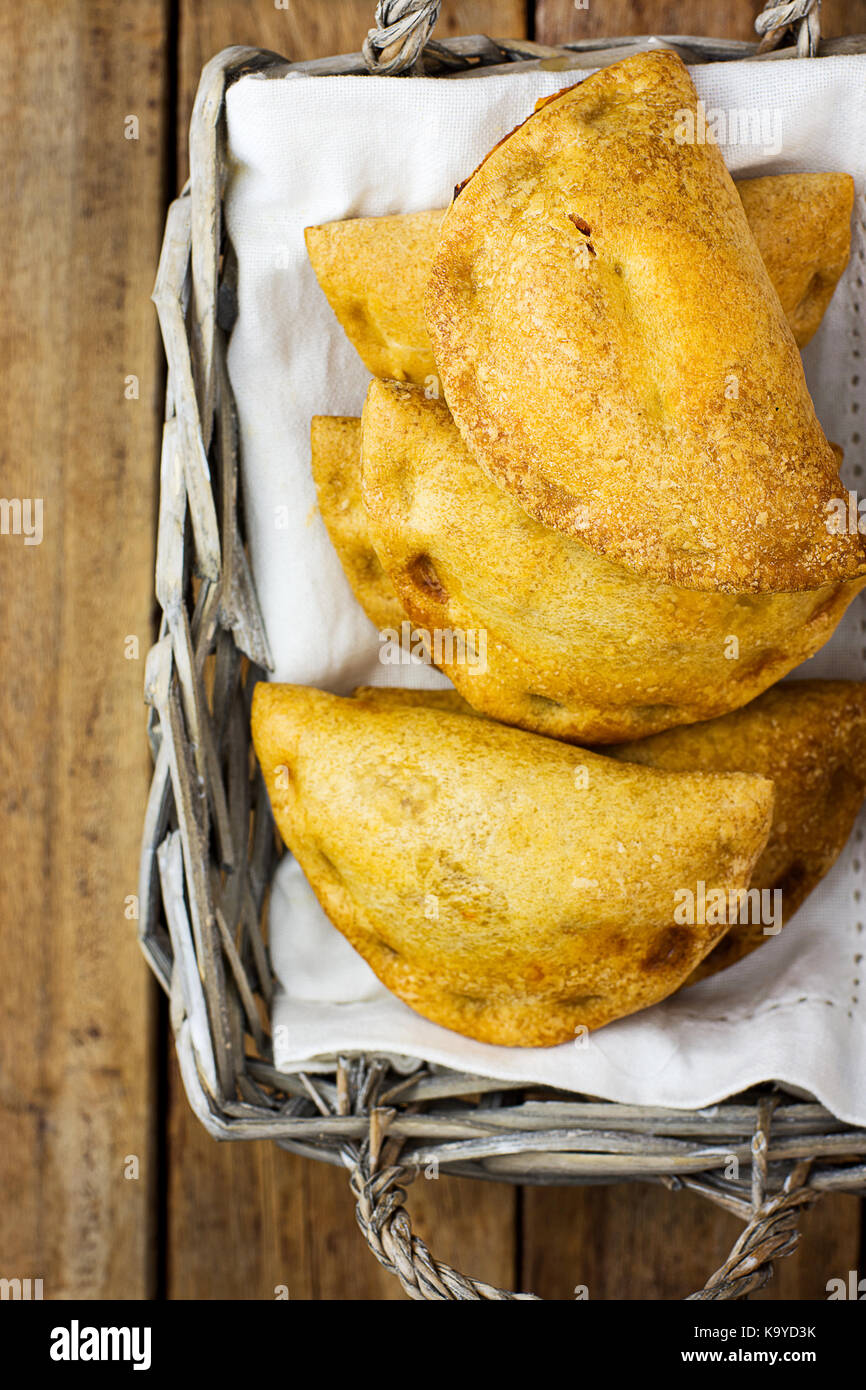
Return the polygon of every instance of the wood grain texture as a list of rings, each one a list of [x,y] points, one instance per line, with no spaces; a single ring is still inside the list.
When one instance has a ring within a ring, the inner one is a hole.
[[[522,1225],[523,1285],[549,1299],[572,1299],[576,1286],[584,1285],[591,1300],[678,1300],[702,1287],[709,1275],[724,1261],[742,1229],[742,1223],[691,1192],[670,1192],[656,1185],[634,1183],[579,1189],[525,1188]],[[859,1267],[859,1199],[836,1195],[826,1198],[802,1220],[799,1251],[779,1263],[773,1281],[755,1297],[764,1300],[818,1300],[826,1298],[827,1280]]]
[[[172,1299],[272,1300],[282,1288],[292,1300],[402,1300],[404,1296],[396,1279],[378,1265],[357,1228],[346,1171],[287,1153],[271,1143],[216,1144],[191,1115],[172,1059],[168,1176],[168,1261],[167,1296]],[[489,1282],[511,1285],[516,1276],[515,1257],[516,1233],[514,1189],[462,1180],[418,1180],[409,1188],[407,1204],[415,1232],[431,1246],[437,1256]]]
[[[181,0],[179,12],[178,93],[178,172],[181,183],[188,174],[187,133],[198,80],[204,64],[223,48],[233,44],[246,44],[270,49],[294,61],[359,51],[374,19],[376,0],[285,0],[287,7],[279,9],[265,0]],[[527,0],[444,0],[435,34],[437,38],[477,32],[523,38],[527,32]]]
[[[850,1270],[862,1269],[863,1257],[861,1238],[862,1201],[854,1196],[833,1194],[805,1214],[800,1226],[801,1240],[798,1250],[792,1257],[779,1263],[774,1281],[755,1297],[760,1300],[826,1300],[828,1279],[841,1277],[846,1280]]]
[[[374,1261],[357,1227],[346,1173],[263,1144],[217,1145],[200,1129],[177,1082],[172,1086],[169,1130],[167,1295],[172,1298],[273,1298],[275,1285],[287,1285],[291,1298],[332,1300],[403,1299],[399,1284]],[[201,67],[215,52],[232,43],[251,43],[297,59],[358,50],[372,23],[375,0],[319,0],[278,10],[258,0],[182,0],[179,12],[177,119],[179,180],[187,177],[186,134]],[[407,1198],[414,1228],[441,1258],[483,1280],[511,1287],[515,1278],[516,1193],[511,1187],[444,1179],[414,1182]],[[485,32],[523,36],[526,32],[524,0],[445,0],[437,35]]]
[[[647,34],[690,35],[755,41],[754,18],[764,5],[753,0],[739,0],[735,3],[720,4],[718,0],[590,0],[587,8],[581,8],[572,0],[535,0],[535,38],[540,42],[553,45],[591,38]],[[822,34],[828,38],[866,32],[866,0],[823,0],[821,15]]]
[[[166,1296],[170,1299],[273,1300],[284,1286],[289,1299],[401,1299],[400,1286],[371,1257],[357,1228],[346,1173],[321,1163],[289,1154],[270,1143],[216,1143],[196,1121],[189,1109],[172,1057],[168,1149],[168,1228]]]
[[[143,1298],[153,1290],[153,987],[135,941],[135,923],[124,917],[125,897],[136,892],[141,820],[149,773],[142,698],[143,659],[151,639],[154,518],[161,376],[154,314],[148,301],[161,231],[165,119],[165,6],[153,0],[118,6],[109,0],[41,6],[38,24],[23,26],[18,5],[0,6],[0,40],[6,59],[0,110],[7,159],[15,162],[1,210],[4,254],[0,354],[4,497],[43,498],[43,543],[27,547],[20,536],[0,535],[2,703],[2,844],[4,959],[15,965],[0,972],[0,1137],[0,1276],[44,1278],[44,1298]],[[139,400],[124,400],[125,377],[139,377]],[[139,139],[123,138],[128,115],[139,118]],[[128,636],[138,638],[140,659],[123,658]],[[139,1177],[123,1177],[128,1154],[139,1159]]]

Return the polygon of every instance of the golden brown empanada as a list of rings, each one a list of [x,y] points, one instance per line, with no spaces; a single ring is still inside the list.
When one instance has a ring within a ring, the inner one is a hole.
[[[442,644],[440,667],[473,706],[491,716],[524,728],[578,742],[599,743],[639,737],[675,725],[713,717],[744,704],[819,649],[829,637],[861,582],[803,593],[771,595],[725,595],[675,589],[646,580],[592,553],[576,539],[540,525],[482,472],[465,447],[443,403],[429,400],[418,387],[373,381],[363,416],[363,487],[358,489],[355,437],[346,435],[347,451],[339,471],[347,499],[363,494],[366,517],[349,522],[355,553],[364,553],[363,572],[385,571],[399,600],[399,613],[378,626],[398,630],[404,611],[420,629],[464,635],[464,643]],[[353,555],[346,557],[331,497],[321,494],[322,514],[352,580]],[[382,612],[377,585],[354,584],[357,597],[370,614]],[[482,633],[486,662],[479,662]]]
[[[779,176],[765,176],[736,184],[749,225],[799,348],[805,346],[819,326],[850,255],[851,221],[855,189],[851,175],[840,173],[804,173]]]
[[[340,323],[368,369],[376,376],[423,383],[435,370],[423,309],[433,254],[444,210],[382,217],[349,219],[305,229],[306,247],[319,283]]]
[[[365,365],[376,376],[426,385],[437,375],[424,314],[424,298],[445,208],[431,212],[344,220],[306,229],[305,235],[310,259],[333,311]],[[829,172],[770,176],[735,182],[752,232],[799,348],[804,346],[815,333],[849,257],[854,184],[849,174]]]
[[[833,455],[817,421],[794,341],[717,145],[689,142],[683,114],[696,111],[696,92],[680,59],[668,51],[628,57],[548,101],[492,152],[456,197],[442,225],[426,302],[428,328],[445,396],[465,441],[482,466],[538,521],[579,538],[596,553],[659,582],[695,589],[762,593],[809,589],[866,572],[866,544],[862,535],[833,533],[827,526],[827,503],[843,494]]]
[[[370,542],[368,525],[362,504],[360,468],[361,421],[355,418],[318,416],[312,419],[311,438],[312,472],[317,491],[319,509],[353,592],[367,615],[378,629],[398,628],[406,616],[389,577],[384,571]]]
[[[782,921],[787,922],[834,863],[848,839],[866,793],[866,683],[840,681],[806,680],[786,682],[767,691],[746,707],[724,717],[605,750],[614,758],[668,770],[717,772],[738,770],[772,777],[776,794],[773,825],[768,843],[753,871],[752,888],[781,891]],[[731,965],[771,938],[760,922],[735,924],[697,968],[689,984]]]
[[[404,687],[388,687],[358,686],[351,693],[352,698],[357,698],[382,708],[390,708],[410,706],[438,709],[446,712],[462,714],[479,718],[485,718],[462,698],[455,689],[420,689]]]
[[[659,1001],[678,987],[717,940],[721,927],[673,923],[674,903],[681,887],[701,882],[734,892],[746,886],[770,828],[773,798],[772,783],[750,775],[671,774],[624,763],[494,723],[436,709],[340,698],[314,689],[259,683],[253,695],[252,734],[278,826],[329,917],[391,991],[428,1019],[485,1042],[528,1046],[552,1045]]]

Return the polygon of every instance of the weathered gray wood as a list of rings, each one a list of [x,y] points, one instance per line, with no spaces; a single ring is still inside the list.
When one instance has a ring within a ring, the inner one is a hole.
[[[139,0],[121,16],[113,0],[0,7],[4,197],[0,209],[3,249],[0,330],[3,497],[43,500],[42,543],[25,546],[23,536],[0,537],[2,696],[2,969],[0,973],[0,1276],[42,1279],[45,1300],[147,1300],[155,1291],[155,994],[135,943],[136,875],[149,760],[141,703],[142,656],[151,638],[152,578],[161,385],[157,325],[147,298],[161,235],[167,128],[164,82],[167,54],[164,0]]]

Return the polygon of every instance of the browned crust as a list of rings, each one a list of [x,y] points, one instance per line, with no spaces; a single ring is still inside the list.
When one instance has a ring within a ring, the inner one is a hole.
[[[599,743],[639,737],[680,724],[711,718],[744,704],[819,649],[830,636],[861,582],[797,594],[742,596],[683,591],[642,579],[599,557],[574,539],[529,519],[516,502],[486,477],[465,447],[443,403],[428,400],[418,388],[374,381],[369,389],[364,418],[362,498],[366,517],[353,523],[379,557],[405,612],[420,629],[486,634],[486,671],[445,643],[438,663],[467,701],[492,718],[569,741]]]
[[[383,569],[370,540],[361,497],[360,460],[361,421],[357,418],[317,416],[311,422],[311,462],[320,513],[356,599],[378,629],[399,628],[405,613],[388,576]]]
[[[696,109],[696,94],[681,60],[667,52],[639,55],[599,72],[535,114],[486,161],[447,213],[426,298],[428,328],[447,399],[462,435],[481,465],[544,525],[578,536],[593,550],[645,576],[682,587],[733,592],[777,592],[812,588],[866,572],[863,538],[828,531],[826,504],[842,492],[831,450],[817,423],[794,341],[717,146],[676,142],[684,111]],[[569,218],[574,211],[592,228],[588,239]]]
[[[676,890],[696,880],[728,889],[745,885],[766,840],[772,815],[773,785],[763,778],[662,773],[624,764],[494,723],[436,709],[383,705],[298,687],[258,684],[251,709],[253,738],[278,827],[330,918],[391,991],[430,1020],[482,1041],[517,1046],[550,1046],[659,1001],[676,988],[718,939],[719,927],[679,927],[673,920]]]
[[[773,829],[754,870],[751,887],[782,892],[783,922],[787,923],[837,859],[847,841],[866,794],[866,682],[807,680],[786,682],[768,691],[742,710],[694,728],[683,728],[608,750],[615,758],[670,770],[746,771],[772,777],[776,793]],[[760,946],[773,941],[760,924],[735,924],[688,980],[693,983],[731,965]]]
[[[798,346],[805,346],[817,330],[850,256],[851,224],[855,189],[852,176],[842,173],[807,173],[757,178],[739,183],[737,188],[751,229]]]
[[[351,693],[352,697],[384,708],[403,707],[407,706],[437,709],[447,712],[465,715],[469,717],[483,717],[453,689],[424,689],[388,687],[358,686]]]
[[[444,213],[439,210],[385,217],[353,219],[305,229],[307,252],[321,287],[346,334],[370,371],[376,375],[422,383],[435,370],[425,323],[420,308],[423,304],[433,251]]]
[[[425,213],[350,219],[310,228],[305,234],[312,264],[334,313],[367,368],[376,376],[424,385],[437,374],[424,314],[424,298],[445,209]],[[754,237],[798,346],[803,347],[815,333],[849,257],[853,183],[850,175],[832,172],[769,176],[735,183]]]

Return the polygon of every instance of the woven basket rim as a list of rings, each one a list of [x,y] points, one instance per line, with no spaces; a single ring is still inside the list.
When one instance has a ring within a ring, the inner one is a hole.
[[[272,664],[247,559],[238,502],[239,444],[224,354],[236,307],[236,264],[222,227],[221,202],[225,181],[225,87],[248,73],[271,77],[294,71],[367,72],[362,54],[295,64],[268,50],[233,46],[216,55],[203,70],[190,129],[190,181],[170,208],[154,293],[168,364],[155,589],[162,613],[158,639],[148,656],[145,687],[154,771],[143,831],[139,892],[141,946],[166,993],[184,1086],[194,1111],[213,1137],[230,1140],[271,1139],[287,1149],[352,1168],[362,1227],[380,1260],[400,1273],[400,1261],[381,1246],[382,1206],[401,1178],[431,1164],[442,1172],[517,1183],[575,1183],[646,1180],[697,1191],[725,1209],[756,1221],[760,1203],[776,1202],[780,1220],[798,1198],[782,1196],[796,1169],[796,1188],[813,1200],[821,1191],[866,1191],[866,1131],[845,1124],[813,1100],[802,1100],[769,1083],[698,1111],[632,1105],[521,1083],[504,1083],[422,1063],[411,1077],[398,1075],[383,1058],[347,1055],[328,1074],[276,1072],[268,1026],[274,982],[262,925],[275,850],[272,818],[261,775],[250,763],[249,706],[253,684]],[[432,62],[442,63],[442,51],[487,67],[544,61],[529,43],[472,36],[433,45]],[[649,35],[634,41],[589,41],[556,49],[561,56],[587,51],[615,62],[633,42],[660,42]],[[757,45],[681,38],[676,43],[737,58]],[[383,1186],[381,1155],[389,1146],[400,1158]],[[866,34],[848,42],[847,52],[866,52]],[[725,1176],[731,1157],[743,1175]],[[466,1297],[506,1296],[500,1292],[459,1294]],[[760,1167],[755,1135],[764,1135]]]
[[[634,53],[666,48],[678,51],[685,61],[700,64],[729,61],[785,61],[799,58],[795,42],[762,53],[756,41],[673,34],[649,34],[587,39],[550,47],[530,40],[494,37],[480,33],[441,39],[423,49],[427,71],[419,75],[434,77],[466,75],[467,71],[501,69],[513,72],[532,66],[589,56],[599,59],[598,66],[606,66]],[[363,51],[312,59],[291,60],[270,50],[250,48],[248,63],[237,63],[238,47],[229,47],[218,52],[202,72],[206,73],[213,63],[225,70],[225,87],[254,72],[265,78],[279,78],[290,72],[325,76],[372,75]],[[866,33],[820,40],[819,50],[812,60],[866,53]],[[449,69],[442,60],[447,53],[459,62]],[[591,62],[582,66],[582,70],[592,71]]]

